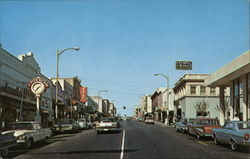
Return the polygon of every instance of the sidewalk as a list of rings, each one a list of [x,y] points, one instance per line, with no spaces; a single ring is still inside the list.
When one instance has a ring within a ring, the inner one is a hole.
[[[175,124],[173,123],[170,124],[170,126],[168,125],[164,125],[166,124],[158,121],[154,121],[155,125],[159,125],[163,127],[171,127],[175,127]]]

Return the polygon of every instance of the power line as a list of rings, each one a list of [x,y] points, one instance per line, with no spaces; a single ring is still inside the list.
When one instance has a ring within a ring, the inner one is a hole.
[[[125,95],[132,96],[140,96],[145,94],[142,93],[134,93],[124,92],[114,91],[108,90],[108,93],[115,94]],[[101,89],[97,89],[89,87],[87,88],[91,90],[99,91]]]
[[[157,87],[157,88],[160,86],[154,85],[144,85],[130,84],[119,83],[113,82],[102,81],[89,79],[84,78],[85,80],[85,82],[91,82],[98,83],[102,83],[110,85],[117,85],[121,86],[134,87],[149,87],[147,88]]]

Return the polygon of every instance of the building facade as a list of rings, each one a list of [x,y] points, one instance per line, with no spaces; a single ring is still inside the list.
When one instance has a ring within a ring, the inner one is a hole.
[[[219,106],[219,91],[220,91],[219,87],[210,87],[206,86],[205,81],[206,78],[209,77],[209,74],[186,74],[181,78],[180,78],[173,88],[175,95],[175,102],[174,100],[175,108],[175,114],[179,119],[184,117],[191,118],[195,118],[198,116],[202,116],[214,118],[219,118],[220,116],[219,111],[217,107]]]
[[[42,118],[42,125],[46,126],[49,120],[52,120],[52,100],[51,96],[53,87],[51,82],[42,74],[39,65],[36,61],[34,57],[33,53],[30,52],[26,54],[19,55],[17,58],[10,53],[5,50],[0,46],[0,113],[1,127],[5,127],[6,123],[15,121],[24,120],[34,120],[36,113],[36,98],[34,94],[30,90],[28,86],[29,81],[33,78],[38,76],[46,80],[49,85],[49,87],[46,92],[42,94],[40,101],[41,108],[39,113]]]
[[[222,117],[223,117],[227,114],[229,115],[231,121],[235,118],[238,118],[239,120],[248,121],[250,120],[250,51],[248,50],[240,56],[216,71],[209,76],[206,80],[207,85],[214,87],[220,87],[221,90],[223,90],[227,87],[230,87],[230,98],[229,107],[226,109],[229,110],[229,113],[226,113],[224,111],[220,111]],[[220,94],[220,105],[221,105],[225,107],[225,103],[227,103],[224,99],[224,95],[225,97],[224,91],[221,91]]]

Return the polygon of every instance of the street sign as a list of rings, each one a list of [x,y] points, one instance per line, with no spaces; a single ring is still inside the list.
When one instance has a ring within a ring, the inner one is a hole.
[[[176,70],[192,70],[192,61],[176,61]]]

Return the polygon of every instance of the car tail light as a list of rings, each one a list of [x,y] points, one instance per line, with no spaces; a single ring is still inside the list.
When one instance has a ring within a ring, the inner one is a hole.
[[[249,136],[250,138],[249,134],[244,134],[244,140],[247,140],[245,141],[249,140]]]

